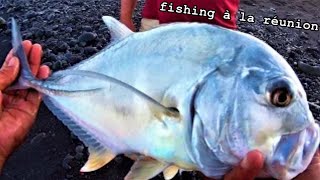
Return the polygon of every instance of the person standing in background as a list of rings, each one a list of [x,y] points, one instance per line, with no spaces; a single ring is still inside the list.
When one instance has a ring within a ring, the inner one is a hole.
[[[226,28],[233,29],[237,29],[237,14],[239,7],[239,0],[214,0],[216,1],[208,0],[176,0],[172,1],[156,0],[146,0],[142,13],[142,17],[140,31],[145,31],[157,27],[162,24],[177,22],[199,22],[218,25]],[[134,10],[137,4],[137,0],[121,0],[120,21],[126,25],[129,28],[135,32],[135,29],[132,18]]]

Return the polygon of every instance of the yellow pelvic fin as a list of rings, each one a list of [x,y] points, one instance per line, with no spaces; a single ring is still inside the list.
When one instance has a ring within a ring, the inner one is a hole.
[[[180,168],[174,165],[172,165],[168,167],[163,171],[163,173],[165,180],[170,180],[178,173],[179,169]]]
[[[142,157],[137,160],[131,168],[130,172],[126,175],[125,180],[147,180],[152,178],[160,173],[168,166],[167,163],[164,163],[156,160],[149,157]]]
[[[83,167],[81,168],[80,172],[89,172],[94,171],[101,168],[102,167],[111,161],[117,155],[115,155],[111,152],[108,150],[101,151],[97,152],[92,149],[89,146],[89,157],[87,161]]]

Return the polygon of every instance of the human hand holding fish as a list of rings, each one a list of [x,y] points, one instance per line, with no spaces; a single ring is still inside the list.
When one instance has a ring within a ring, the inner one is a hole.
[[[255,150],[250,152],[249,152],[245,158],[241,161],[241,163],[230,172],[224,176],[224,180],[252,180],[259,176],[259,173],[262,171],[264,162],[264,158],[261,152]],[[318,150],[313,158],[312,162],[310,164],[305,171],[297,176],[294,180],[316,180],[320,179],[318,174],[320,170],[320,151]],[[212,180],[214,179],[205,178],[205,180]]]
[[[7,157],[20,145],[30,129],[31,129],[32,125],[34,122],[41,100],[41,96],[37,91],[19,90],[15,91],[5,92],[6,88],[15,80],[18,75],[19,69],[19,60],[13,56],[13,51],[11,50],[6,59],[0,71],[0,172]],[[32,73],[40,79],[46,79],[49,75],[50,69],[44,65],[40,66],[42,51],[42,47],[38,44],[33,44],[29,41],[24,41],[23,45],[25,53],[28,57],[29,62]]]

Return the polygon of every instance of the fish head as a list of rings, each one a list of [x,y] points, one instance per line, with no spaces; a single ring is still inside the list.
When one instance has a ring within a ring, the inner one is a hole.
[[[315,120],[309,108],[306,93],[301,83],[296,75],[284,58],[269,46],[260,42],[259,45],[251,46],[248,52],[248,58],[244,66],[249,67],[247,71],[257,71],[250,75],[250,72],[241,73],[243,87],[248,93],[244,95],[248,101],[244,100],[242,117],[248,120],[247,131],[248,145],[249,149],[257,149],[264,153],[266,159],[264,172],[278,179],[291,179],[305,170],[310,163],[319,145],[320,138],[319,133],[319,127],[315,122]]]
[[[280,55],[270,48],[265,47],[263,51],[269,54],[268,59],[270,60],[274,59],[271,64],[264,66],[269,69],[263,77],[260,85],[256,87],[258,91],[254,91],[252,95],[254,104],[248,105],[247,115],[250,121],[249,145],[250,149],[258,149],[263,152],[266,158],[265,167],[264,171],[268,174],[278,179],[291,179],[305,170],[310,163],[319,145],[319,127],[315,122],[315,120],[309,108],[306,93],[296,75],[291,68]]]
[[[245,35],[246,44],[234,49],[235,58],[227,64],[220,66],[199,85],[194,102],[194,117],[192,127],[192,144],[194,149],[194,159],[199,165],[204,174],[213,177],[220,177],[241,161],[249,151],[256,149],[262,152],[266,159],[264,167],[264,172],[277,179],[291,179],[306,169],[319,146],[319,127],[316,123],[309,108],[306,93],[298,78],[290,66],[281,55],[265,43],[252,37]],[[218,172],[213,170],[221,168]]]

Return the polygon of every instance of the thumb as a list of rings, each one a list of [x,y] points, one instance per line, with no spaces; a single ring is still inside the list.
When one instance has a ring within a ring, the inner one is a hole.
[[[257,176],[258,176],[263,167],[264,161],[263,155],[258,151],[254,150],[254,151],[249,152],[245,158],[242,161],[239,166],[234,169],[224,177],[227,180],[235,180],[233,179],[240,180],[252,180]]]
[[[7,59],[4,63],[1,69],[0,70],[0,90],[3,90],[7,88],[16,78],[18,74],[19,70],[19,62],[17,58],[18,57],[12,57],[8,59]]]

